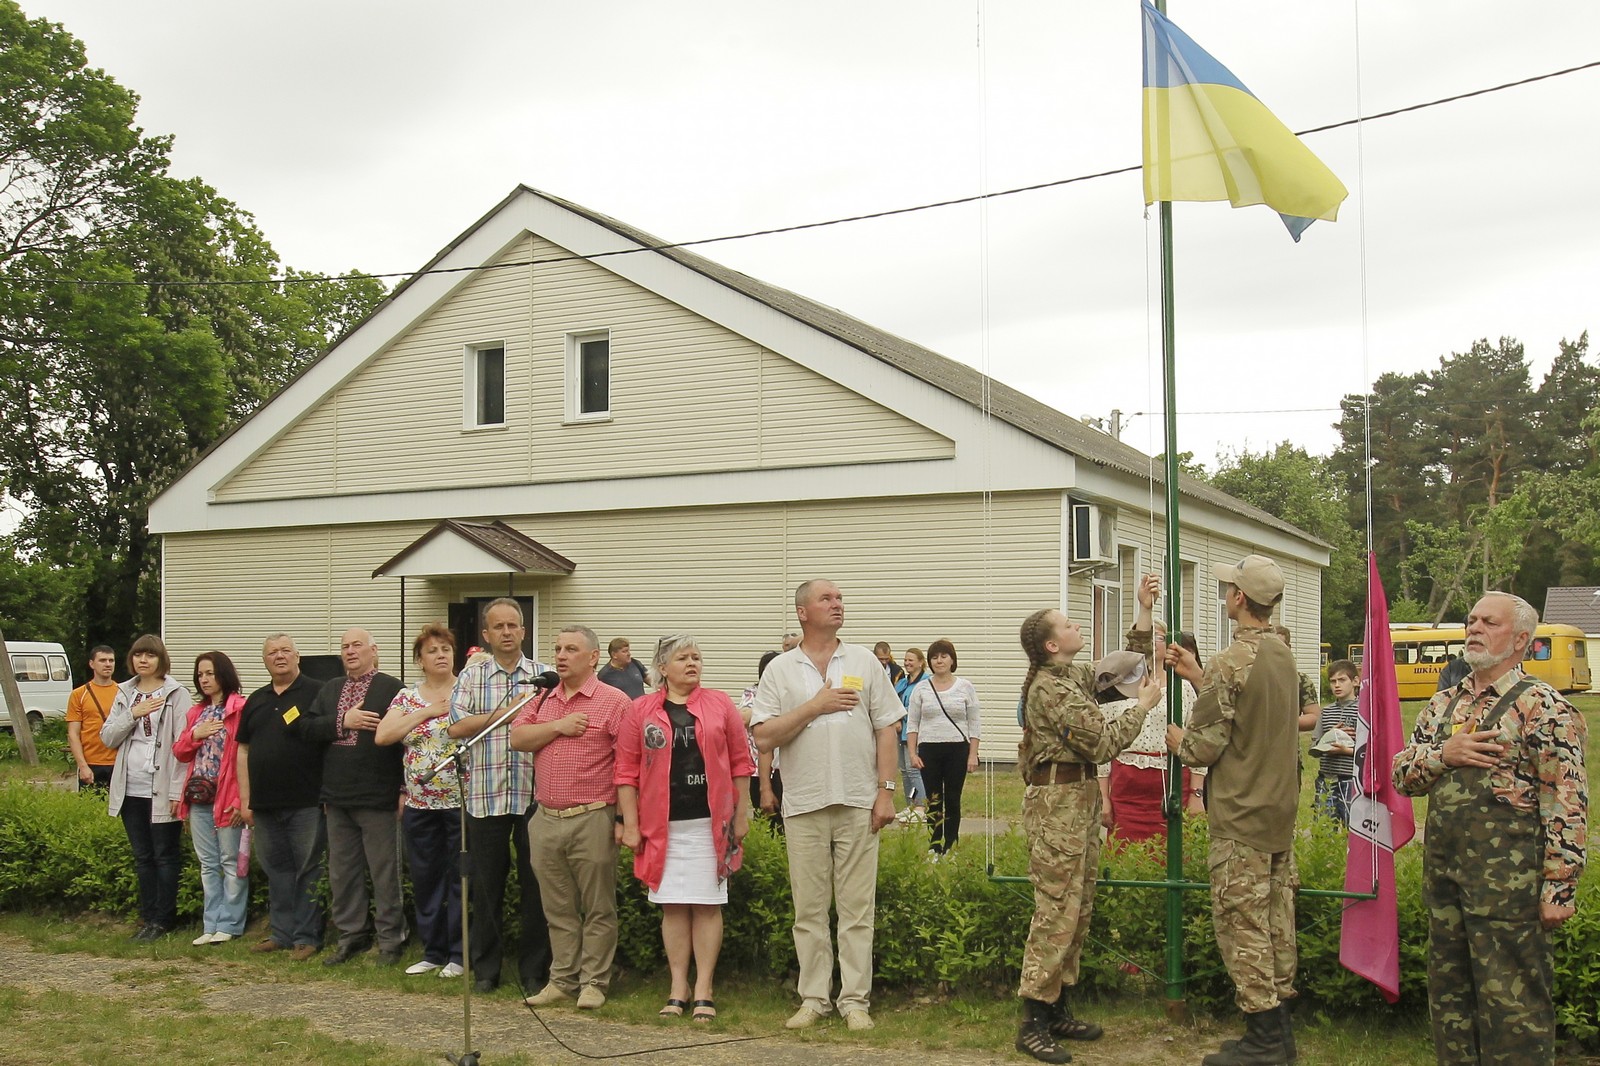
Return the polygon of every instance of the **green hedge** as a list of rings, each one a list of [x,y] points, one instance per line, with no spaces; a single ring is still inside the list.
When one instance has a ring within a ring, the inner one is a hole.
[[[1032,906],[1031,886],[990,881],[985,864],[985,839],[969,836],[950,860],[927,865],[921,832],[898,830],[884,834],[880,856],[875,952],[878,982],[890,986],[1013,995]],[[0,789],[0,908],[132,915],[137,891],[125,835],[100,798],[13,782]],[[1397,863],[1403,996],[1397,1006],[1387,1006],[1373,987],[1338,965],[1340,900],[1302,896],[1298,905],[1299,987],[1312,1011],[1412,1014],[1425,1008],[1426,919],[1420,898],[1420,847],[1403,849]],[[724,961],[748,972],[782,975],[795,969],[785,843],[760,819],[748,839],[745,867],[732,881],[725,916]],[[1087,993],[1161,995],[1163,990],[1165,893],[1157,888],[1101,888],[1079,978]],[[1587,906],[1591,876],[1580,887],[1579,913],[1556,934],[1556,994],[1560,1020],[1568,1033],[1591,1043],[1600,1033],[1600,916]],[[1185,897],[1184,955],[1191,1006],[1230,1013],[1233,994],[1215,945],[1205,892],[1190,892]],[[631,855],[619,858],[619,963],[638,972],[652,972],[663,966],[658,912],[631,873]],[[1296,852],[1304,888],[1342,887],[1345,836],[1324,819],[1302,829]],[[1164,856],[1155,848],[1135,846],[1104,853],[1104,874],[1126,880],[1163,880]],[[1188,818],[1185,830],[1186,881],[1206,882],[1204,820]],[[996,874],[1026,874],[1026,850],[1021,835],[1013,831],[994,840]],[[202,897],[196,864],[187,861],[180,891],[180,914],[197,919]],[[253,909],[260,914],[265,904],[264,878],[252,880]]]

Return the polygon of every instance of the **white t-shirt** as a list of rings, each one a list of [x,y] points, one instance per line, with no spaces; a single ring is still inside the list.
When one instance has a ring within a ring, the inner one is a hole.
[[[786,817],[840,805],[871,809],[878,793],[876,730],[894,725],[906,714],[882,666],[868,648],[840,643],[829,661],[826,677],[833,687],[856,689],[862,698],[853,710],[818,716],[782,748],[783,812]],[[757,689],[751,720],[752,727],[788,712],[813,697],[823,687],[824,677],[801,648],[795,648],[770,662]]]

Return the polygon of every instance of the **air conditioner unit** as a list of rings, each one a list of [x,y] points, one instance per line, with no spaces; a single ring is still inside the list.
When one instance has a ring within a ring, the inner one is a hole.
[[[1076,564],[1110,564],[1114,562],[1115,540],[1115,526],[1113,513],[1102,511],[1098,505],[1085,503],[1072,503],[1071,561]]]

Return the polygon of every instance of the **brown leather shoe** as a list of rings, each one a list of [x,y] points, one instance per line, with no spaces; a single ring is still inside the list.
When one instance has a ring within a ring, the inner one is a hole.
[[[253,953],[268,953],[286,950],[286,946],[270,938],[266,938],[251,946],[250,951]]]
[[[320,949],[313,945],[301,945],[292,949],[289,956],[293,961],[300,962],[307,961],[317,954]]]

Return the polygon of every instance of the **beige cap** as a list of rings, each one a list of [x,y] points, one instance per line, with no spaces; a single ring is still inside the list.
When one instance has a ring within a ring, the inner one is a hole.
[[[1267,557],[1257,554],[1245,556],[1238,564],[1218,564],[1214,566],[1214,575],[1218,581],[1238,587],[1251,601],[1264,606],[1272,606],[1281,598],[1285,587],[1284,577],[1278,565]]]
[[[1131,651],[1114,651],[1102,658],[1096,666],[1096,692],[1102,692],[1112,687],[1128,698],[1137,698],[1140,682],[1146,672],[1146,661],[1144,656]]]

